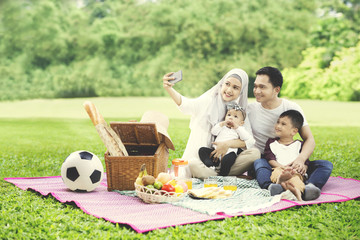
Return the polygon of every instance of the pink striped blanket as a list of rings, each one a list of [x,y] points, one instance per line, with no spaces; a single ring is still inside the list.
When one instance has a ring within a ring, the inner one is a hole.
[[[4,178],[4,180],[11,183],[24,190],[33,190],[45,196],[50,195],[63,203],[68,203],[73,202],[86,213],[98,218],[102,218],[110,222],[128,225],[136,231],[140,233],[173,226],[197,223],[236,216],[261,214],[269,212],[279,211],[296,206],[335,202],[349,201],[360,197],[360,181],[353,179],[347,179],[340,177],[331,177],[325,186],[323,187],[321,196],[317,200],[304,202],[282,200],[268,207],[254,211],[240,212],[232,214],[226,214],[220,211],[214,215],[210,215],[182,207],[169,204],[147,204],[136,197],[122,195],[116,192],[107,192],[106,178],[93,192],[85,193],[72,192],[66,188],[60,176],[52,177],[24,178]]]

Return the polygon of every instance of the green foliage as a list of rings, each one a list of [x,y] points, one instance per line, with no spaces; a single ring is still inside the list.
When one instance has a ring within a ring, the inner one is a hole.
[[[15,1],[5,0],[0,2],[0,75],[1,81],[0,100],[39,98],[98,96],[159,96],[165,94],[161,86],[161,78],[165,73],[182,69],[184,73],[184,81],[176,87],[183,93],[190,96],[196,96],[205,91],[225,73],[233,67],[243,68],[251,75],[262,65],[274,65],[280,67],[295,67],[301,60],[301,50],[305,49],[315,7],[314,0],[289,1],[285,0],[274,1],[260,0],[253,1],[201,0],[196,1],[188,0],[178,1],[174,0],[153,2],[147,1],[84,1],[87,5],[81,8],[76,7],[76,1],[66,0],[33,1],[23,0]]]
[[[285,69],[283,73],[285,79],[282,91],[282,95],[292,98],[315,99],[349,101],[360,101],[360,71],[360,41],[356,47],[345,48],[336,53],[328,68],[323,68],[324,62],[322,56],[326,53],[327,49],[323,48],[310,48],[303,52],[304,60],[297,68]]]
[[[323,68],[328,67],[333,59],[335,53],[343,48],[347,48],[354,47],[359,41],[358,33],[360,32],[360,4],[358,0],[319,0],[319,4],[318,15],[319,15],[318,22],[310,33],[310,44],[314,47],[323,47],[327,49],[323,56],[324,63]]]
[[[319,16],[318,23],[311,32],[310,47],[303,52],[303,61],[295,68],[288,68],[283,72],[285,77],[284,88],[282,91],[283,96],[295,98],[331,100],[350,101],[360,101],[360,74],[358,70],[360,67],[360,40],[359,36],[360,26],[360,5],[359,1],[338,0],[324,1],[320,0]]]
[[[263,0],[245,1],[209,0],[134,1],[83,1],[87,4],[82,7],[76,5],[76,1],[68,0],[31,1],[25,0],[14,1],[5,0],[0,2],[0,100],[110,96],[161,96],[166,94],[161,85],[161,78],[165,73],[182,69],[184,73],[184,81],[176,85],[176,89],[188,96],[197,96],[209,88],[231,68],[243,68],[252,79],[255,71],[262,66],[271,65],[285,70],[285,85],[282,94],[288,97],[353,101],[359,101],[358,71],[359,61],[358,55],[353,51],[358,51],[360,24],[359,3],[355,0],[312,0],[290,1],[286,0],[272,1]],[[248,95],[252,96],[251,82]]]

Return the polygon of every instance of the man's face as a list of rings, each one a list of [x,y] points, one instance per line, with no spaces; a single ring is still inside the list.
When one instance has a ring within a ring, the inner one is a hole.
[[[266,75],[257,75],[256,79],[255,79],[253,91],[257,102],[263,103],[269,101],[270,101],[276,98],[281,88],[277,87],[275,89],[269,80],[269,77]]]

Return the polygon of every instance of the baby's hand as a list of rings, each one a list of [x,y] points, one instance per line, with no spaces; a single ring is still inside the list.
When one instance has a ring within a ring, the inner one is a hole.
[[[227,122],[223,121],[218,124],[222,127],[226,125],[226,123]]]

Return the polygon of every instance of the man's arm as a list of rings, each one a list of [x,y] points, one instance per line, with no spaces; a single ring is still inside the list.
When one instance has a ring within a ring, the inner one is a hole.
[[[300,132],[300,136],[301,136],[304,142],[302,149],[299,155],[290,165],[291,166],[301,174],[305,174],[307,170],[307,168],[305,165],[305,161],[310,157],[313,152],[315,148],[315,141],[310,128],[308,125],[302,127]]]

